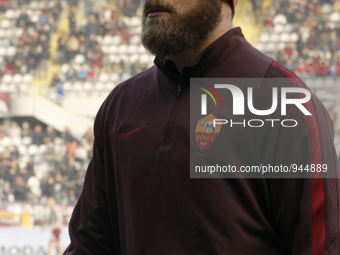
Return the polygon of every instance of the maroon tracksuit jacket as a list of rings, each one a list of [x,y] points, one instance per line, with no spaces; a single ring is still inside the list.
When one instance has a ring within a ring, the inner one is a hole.
[[[190,136],[194,130],[190,130],[190,116],[189,87],[190,77],[281,78],[295,77],[293,74],[268,57],[259,52],[246,42],[239,27],[228,32],[207,48],[199,57],[195,65],[184,68],[181,76],[171,61],[155,59],[156,65],[119,85],[112,91],[99,110],[94,126],[95,138],[93,158],[88,168],[82,194],[75,208],[69,226],[71,243],[64,254],[93,255],[107,254],[140,255],[236,255],[255,254],[264,255],[295,254],[318,255],[325,254],[332,255],[340,254],[339,225],[339,202],[340,188],[338,179],[190,179],[189,166],[189,150]],[[306,163],[325,163],[332,169],[338,168],[333,142],[332,126],[329,116],[319,101],[314,96],[307,107],[314,115],[306,117],[292,137],[270,133],[254,137],[250,131],[239,138],[249,141],[250,146],[229,146],[228,155],[232,155],[230,160],[240,161],[244,165],[248,165],[247,158],[284,161],[290,154]],[[251,144],[255,138],[259,141],[258,145]],[[304,86],[302,82],[296,86]]]

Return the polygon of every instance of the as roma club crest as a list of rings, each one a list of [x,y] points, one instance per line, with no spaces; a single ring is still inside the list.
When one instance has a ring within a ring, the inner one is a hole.
[[[202,152],[209,148],[214,142],[217,138],[220,132],[222,125],[223,124],[216,124],[215,128],[214,126],[214,119],[219,119],[213,115],[215,114],[210,114],[204,118],[199,120],[196,126],[195,133],[195,138],[196,144],[198,147]]]

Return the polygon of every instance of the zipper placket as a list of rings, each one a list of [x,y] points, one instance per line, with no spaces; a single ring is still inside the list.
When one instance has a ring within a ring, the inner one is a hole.
[[[174,117],[175,110],[177,106],[180,95],[181,97],[182,91],[182,86],[180,83],[177,87],[177,93],[176,100],[172,108],[170,115],[169,120],[167,124],[165,138],[164,142],[164,146],[165,146],[169,145],[171,136],[171,128]]]

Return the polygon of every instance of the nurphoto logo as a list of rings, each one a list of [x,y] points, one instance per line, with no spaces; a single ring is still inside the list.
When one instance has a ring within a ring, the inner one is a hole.
[[[255,108],[253,100],[253,87],[247,87],[247,102],[248,110],[253,114],[257,116],[267,116],[274,113],[278,107],[279,95],[281,100],[281,116],[287,116],[287,105],[295,105],[304,115],[309,116],[313,115],[302,105],[311,100],[311,94],[309,90],[303,88],[293,87],[280,87],[282,88],[274,87],[272,89],[272,104],[269,109],[261,110]],[[242,90],[238,86],[230,84],[215,84],[214,87],[204,83],[200,83],[211,89],[218,98],[222,108],[223,106],[222,101],[216,89],[226,89],[232,94],[233,108],[233,115],[245,115],[245,96]],[[298,125],[297,121],[293,119],[264,119],[266,120],[258,119],[243,120],[242,122],[236,122],[231,119],[230,120],[224,119],[216,119],[218,118],[212,120],[212,125],[214,129],[218,123],[222,125],[230,123],[230,126],[240,125],[252,127],[260,127],[264,126],[266,122],[270,123],[273,128],[276,122],[280,122],[283,127],[294,127]],[[201,94],[201,115],[207,115],[208,108],[207,103],[207,94],[211,97],[217,107],[216,100],[211,92],[203,88],[198,88],[207,93],[205,94]],[[294,94],[298,93],[301,98],[288,98],[288,94]],[[304,98],[300,96],[304,94]]]

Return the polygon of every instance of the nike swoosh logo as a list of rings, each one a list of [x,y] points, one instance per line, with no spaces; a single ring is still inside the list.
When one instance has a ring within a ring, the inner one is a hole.
[[[139,127],[130,131],[126,132],[123,131],[122,128],[120,128],[119,133],[119,137],[121,138],[125,138],[129,136],[139,130],[146,127],[147,126],[142,126],[140,127]]]

